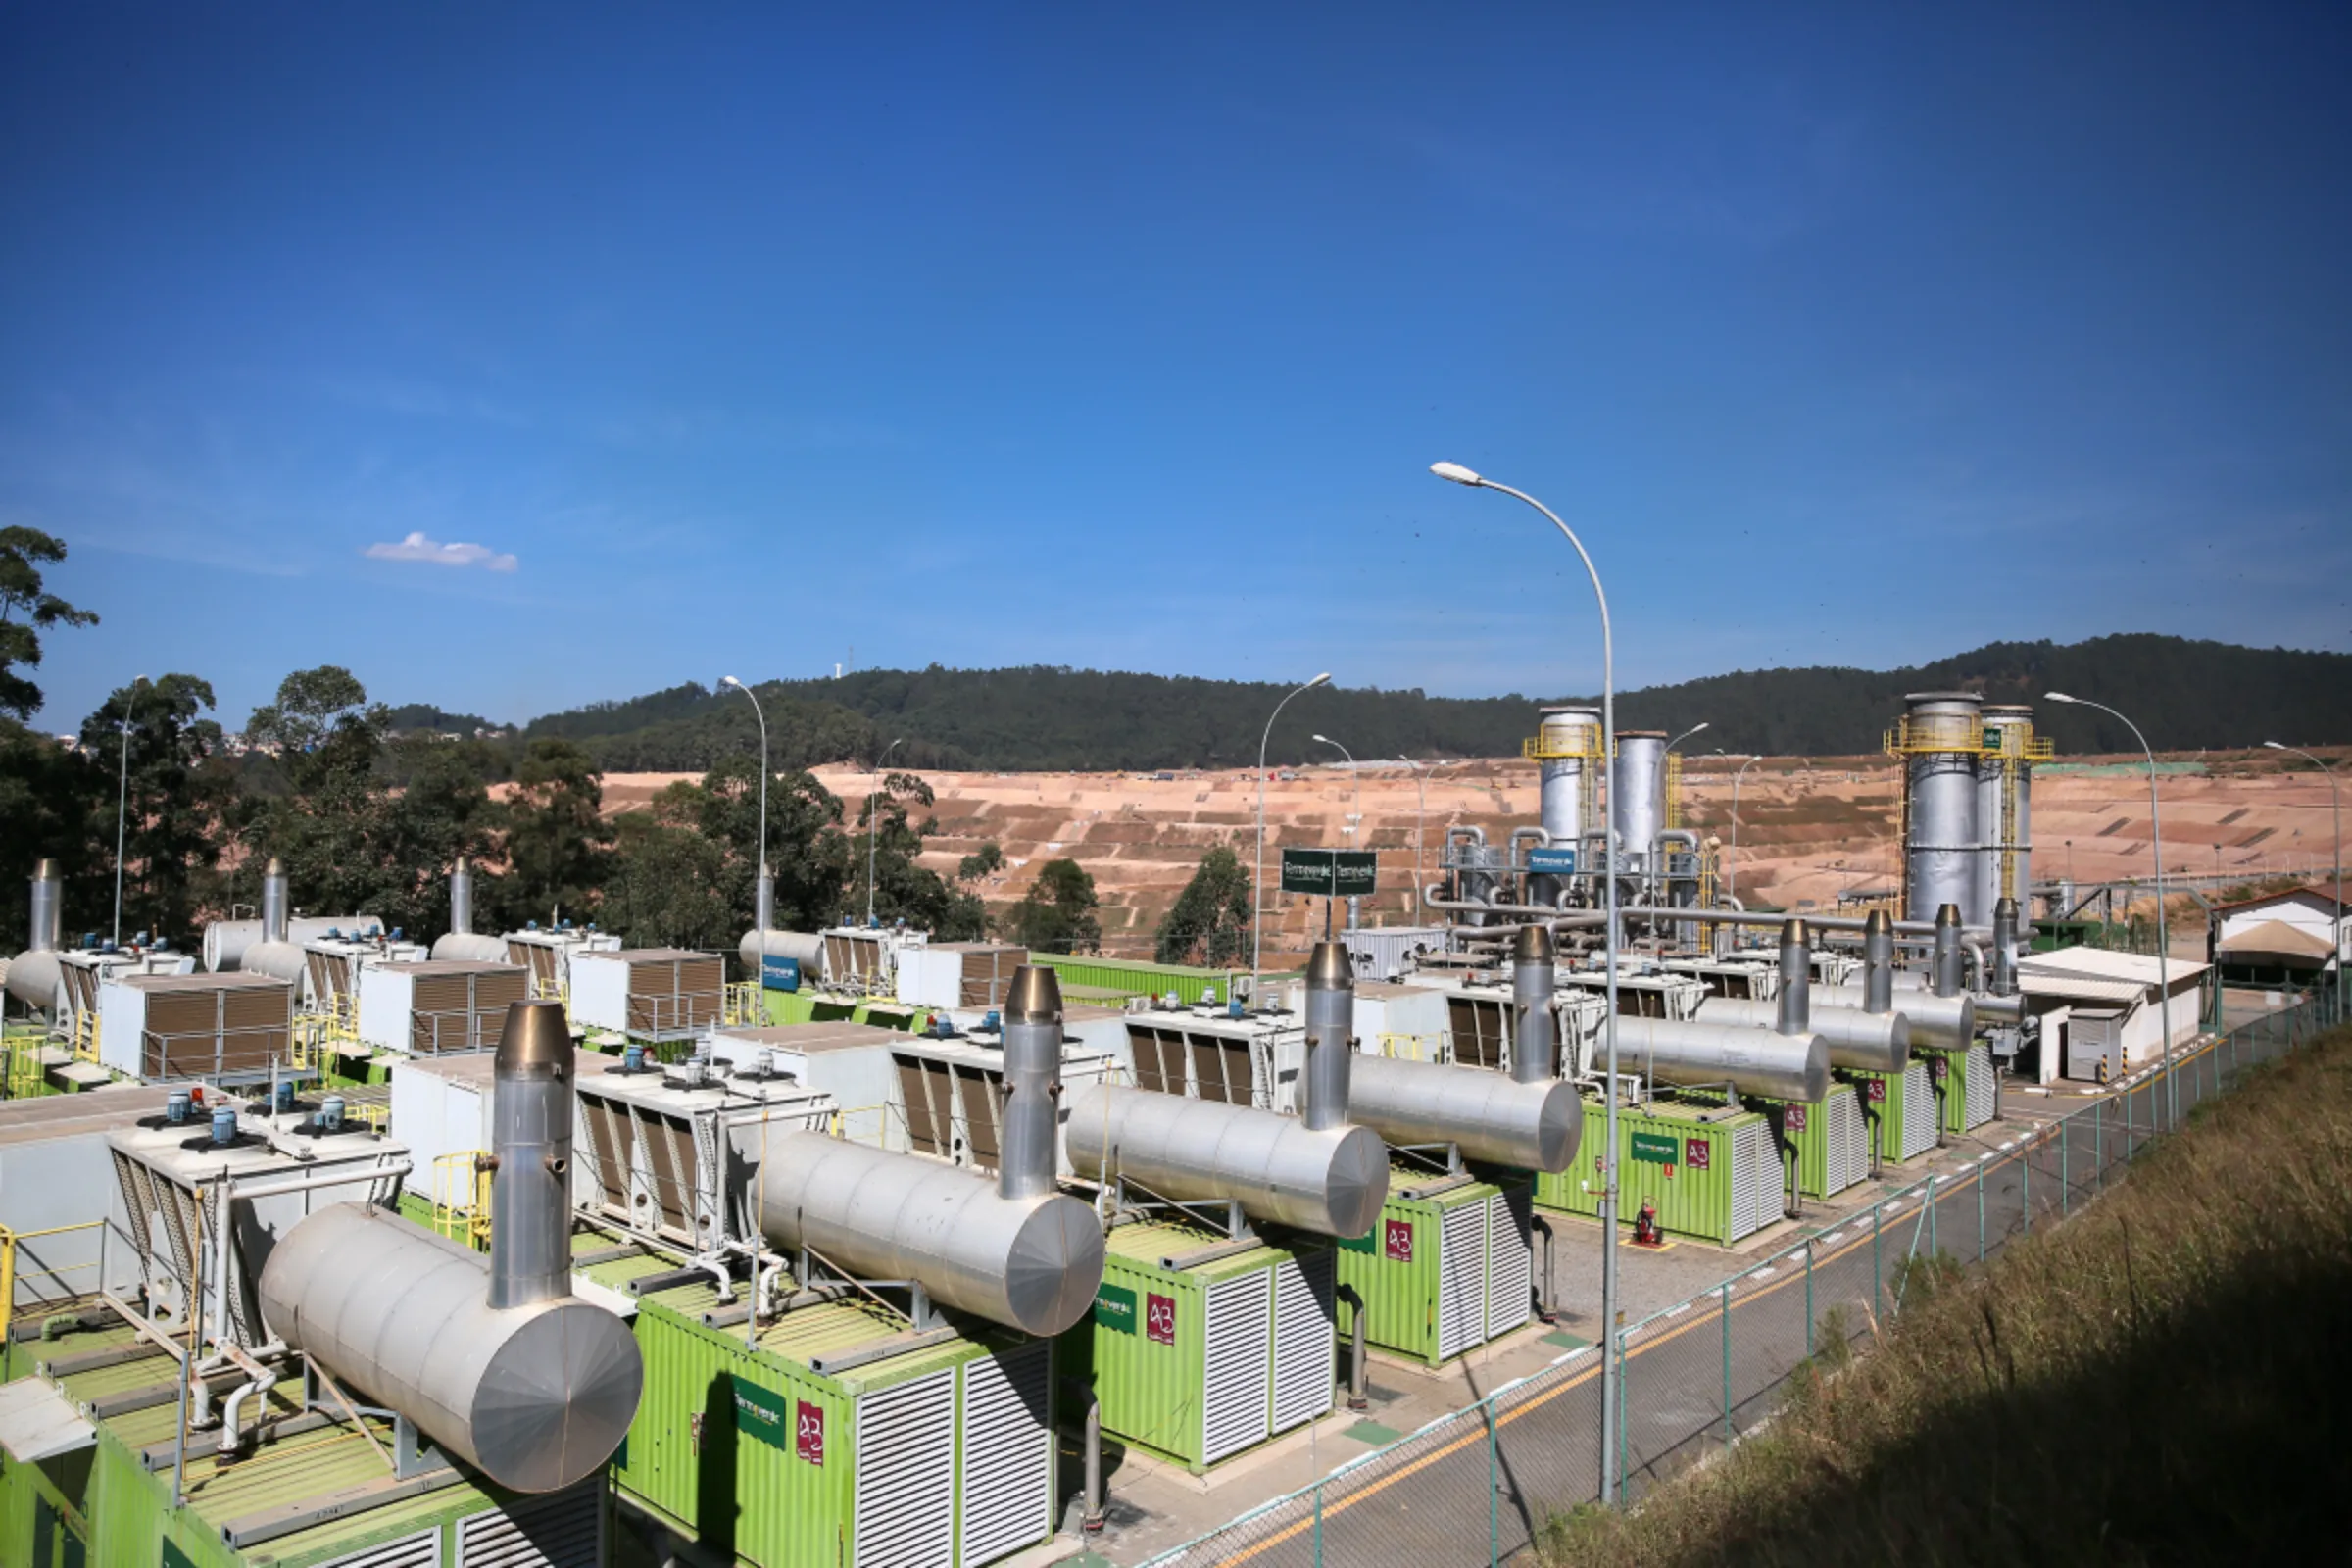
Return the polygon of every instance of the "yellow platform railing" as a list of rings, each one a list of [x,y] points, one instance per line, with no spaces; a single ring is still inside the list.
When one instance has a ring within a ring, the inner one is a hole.
[[[491,1232],[490,1214],[492,1176],[484,1151],[475,1150],[437,1156],[433,1161],[431,1183],[431,1227],[451,1240],[462,1240],[478,1249],[487,1249]]]

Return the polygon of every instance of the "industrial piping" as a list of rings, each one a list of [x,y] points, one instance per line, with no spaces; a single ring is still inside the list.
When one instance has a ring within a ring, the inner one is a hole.
[[[431,955],[435,960],[465,960],[502,963],[507,957],[506,943],[498,937],[474,934],[472,927],[472,875],[467,858],[461,856],[456,858],[450,878],[451,930],[432,944]]]
[[[560,1003],[520,1001],[510,1007],[493,1067],[498,1084],[491,1258],[370,1205],[337,1202],[300,1221],[270,1254],[258,1283],[261,1307],[271,1333],[347,1384],[402,1413],[447,1453],[513,1491],[559,1491],[598,1473],[624,1437],[637,1410],[644,1370],[634,1337],[620,1319],[568,1294],[568,1204],[564,1162],[571,1117],[572,1052]]]
[[[1362,1055],[1355,1060],[1350,1115],[1394,1146],[1452,1144],[1464,1157],[1523,1169],[1557,1173],[1574,1161],[1584,1120],[1581,1101],[1573,1086],[1556,1076],[1552,1000],[1554,965],[1550,938],[1541,927],[1525,927],[1514,942],[1514,1004],[1517,1012],[1512,1069],[1509,1077],[1473,1067]]]
[[[1059,1093],[1060,1012],[1057,984],[1049,968],[1024,966],[1016,971],[1008,1001],[1006,1039],[1007,1122],[998,1179],[909,1153],[872,1148],[817,1133],[739,1123],[730,1134],[737,1158],[755,1171],[747,1202],[768,1241],[784,1250],[806,1249],[866,1280],[909,1280],[942,1304],[1039,1336],[1056,1335],[1086,1315],[1101,1280],[1104,1255],[1102,1229],[1091,1207],[1054,1190],[1054,1098]]]
[[[1860,1008],[1829,1000],[1853,992],[1854,988],[1822,987],[1823,1004],[1812,1004],[1809,954],[1794,971],[1803,977],[1797,987],[1805,992],[1804,1026],[1825,1040],[1832,1067],[1898,1074],[1908,1064],[1911,1036],[1909,1019],[1891,1005],[1892,932],[1885,911],[1873,911],[1865,934],[1864,984],[1860,989]],[[1790,957],[1785,943],[1782,957],[1782,988],[1778,1004],[1713,997],[1700,1004],[1699,1020],[1785,1032],[1785,1011],[1790,996]]]
[[[1347,1030],[1352,1018],[1352,979],[1344,946],[1320,943],[1308,965],[1309,1054],[1304,1074],[1309,1110],[1338,1118],[1323,1128],[1270,1111],[1119,1086],[1084,1084],[1074,1094],[1065,1138],[1072,1166],[1081,1175],[1130,1178],[1152,1195],[1178,1201],[1232,1201],[1253,1218],[1329,1236],[1351,1238],[1367,1234],[1386,1200],[1389,1178],[1387,1147],[1370,1127],[1348,1124],[1350,1080]]]
[[[5,991],[32,1009],[46,1013],[54,1009],[61,966],[56,955],[62,936],[62,879],[55,859],[45,858],[38,861],[30,882],[28,944],[26,951],[7,965]]]

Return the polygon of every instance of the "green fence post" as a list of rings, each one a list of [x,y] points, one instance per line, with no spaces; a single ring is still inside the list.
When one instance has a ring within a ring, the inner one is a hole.
[[[2031,1226],[2031,1145],[2030,1140],[2020,1152],[2021,1179],[2021,1214],[2024,1233],[2030,1236]]]
[[[1323,1568],[1322,1510],[1322,1497],[1323,1484],[1319,1479],[1314,1488],[1313,1547],[1313,1557],[1315,1568]]]
[[[2103,1109],[2105,1102],[2103,1098],[2094,1102],[2094,1164],[2102,1191],[2106,1183],[2107,1170],[2103,1151]]]
[[[2061,1134],[2061,1206],[2062,1216],[2069,1211],[2071,1200],[2071,1185],[2069,1156],[2068,1118],[2062,1118],[2059,1123]]]
[[[1489,1456],[1490,1527],[1490,1568],[1499,1568],[1499,1498],[1496,1432],[1494,1407],[1491,1398],[1485,1402]],[[1621,1374],[1619,1383],[1620,1395],[1623,1387]]]
[[[1616,1436],[1619,1451],[1617,1471],[1618,1502],[1622,1504],[1630,1489],[1628,1472],[1630,1416],[1628,1408],[1628,1390],[1625,1372],[1627,1358],[1624,1329],[1617,1332],[1618,1373],[1617,1377],[1619,1428]]]
[[[1874,1312],[1884,1313],[1885,1309],[1882,1244],[1884,1203],[1883,1200],[1873,1207],[1873,1224]]]
[[[1981,1162],[1977,1168],[1975,1184],[1978,1196],[1980,1248],[1979,1252],[1980,1265],[1984,1261],[1986,1253],[1986,1213],[1984,1168]]]
[[[1804,1245],[1805,1270],[1806,1331],[1807,1357],[1815,1355],[1815,1329],[1812,1244],[1809,1238]]]
[[[1724,1434],[1727,1447],[1734,1440],[1731,1375],[1731,1307],[1730,1295],[1731,1281],[1727,1278],[1722,1287],[1722,1301],[1721,1305]]]

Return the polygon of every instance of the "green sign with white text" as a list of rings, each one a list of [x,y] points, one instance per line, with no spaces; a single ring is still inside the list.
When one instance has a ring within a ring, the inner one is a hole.
[[[1282,851],[1280,887],[1285,892],[1330,897],[1368,896],[1376,891],[1378,859],[1375,852],[1287,848]]]
[[[1092,1315],[1097,1325],[1131,1335],[1136,1332],[1136,1299],[1134,1292],[1129,1288],[1107,1284],[1099,1285]]]
[[[1679,1162],[1681,1148],[1678,1138],[1637,1131],[1631,1134],[1630,1157],[1633,1161],[1674,1166]]]
[[[785,1395],[734,1376],[732,1382],[737,1430],[778,1447],[791,1447],[791,1424]]]

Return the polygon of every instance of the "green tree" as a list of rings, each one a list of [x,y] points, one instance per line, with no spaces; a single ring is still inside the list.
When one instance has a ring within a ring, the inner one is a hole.
[[[489,795],[488,783],[502,771],[496,753],[477,741],[455,742],[419,735],[393,739],[387,744],[379,772],[398,783],[384,818],[386,881],[376,911],[388,922],[420,939],[449,930],[448,873],[461,855],[473,861],[477,921],[494,928],[510,901],[507,878],[487,869],[504,858],[507,810]]]
[[[21,525],[0,526],[0,712],[27,722],[43,704],[42,690],[19,669],[38,667],[43,656],[38,632],[54,626],[82,627],[96,624],[99,617],[46,591],[42,566],[62,563],[68,554],[64,541],[50,534]]]
[[[271,856],[284,861],[294,907],[322,915],[384,914],[383,900],[398,893],[400,873],[393,861],[392,790],[380,770],[386,710],[369,702],[364,686],[346,668],[329,665],[288,674],[271,704],[257,709],[248,721],[247,736],[264,754],[244,774],[246,792],[238,808],[239,834],[246,850],[232,882],[237,901],[258,904],[261,870]]]
[[[978,851],[961,858],[958,865],[957,880],[967,884],[976,883],[1001,870],[1005,865],[1005,858],[1000,847],[993,841],[983,843]]]
[[[779,929],[814,932],[837,917],[849,870],[849,845],[839,830],[842,803],[807,771],[793,770],[770,777],[767,793],[767,856],[775,880],[773,917]],[[678,798],[681,808],[692,807],[687,821],[722,850],[718,886],[728,908],[737,911],[738,931],[750,927],[755,905],[753,886],[760,849],[759,769],[756,753],[737,752],[718,760],[696,786],[688,786]]]
[[[615,821],[617,845],[601,913],[602,922],[633,946],[671,946],[708,949],[729,947],[745,922],[720,888],[728,858],[722,843],[698,825],[709,807],[706,787],[681,780],[662,792],[647,809],[624,812]]]
[[[218,905],[222,890],[218,869],[235,789],[218,722],[200,716],[216,703],[210,683],[188,674],[168,674],[155,681],[118,689],[81,725],[81,743],[103,780],[115,773],[125,830],[123,844],[123,926],[125,938],[141,930],[185,942],[195,935],[202,912]],[[109,875],[114,853],[113,836],[100,830]],[[110,829],[113,802],[100,808]]]
[[[1043,863],[1036,881],[1011,911],[1010,924],[1016,942],[1034,951],[1066,954],[1097,951],[1100,945],[1099,902],[1092,876],[1072,858],[1062,858]]]
[[[612,858],[614,830],[602,816],[601,773],[588,754],[574,743],[557,738],[533,741],[515,773],[514,791],[508,805],[506,849],[510,869],[502,880],[501,897],[509,918],[516,923],[529,918],[593,919]]]
[[[918,827],[910,821],[909,804],[932,807],[936,797],[930,785],[917,774],[902,772],[885,775],[881,788],[863,803],[859,819],[873,839],[871,854],[875,916],[886,921],[905,920],[942,940],[974,940],[986,935],[986,908],[977,896],[956,887],[918,861],[927,840],[937,834],[936,818],[926,817]],[[854,872],[861,883],[867,868],[867,846],[863,835],[853,845]]]
[[[1218,846],[1204,854],[1195,874],[1163,918],[1156,933],[1155,956],[1158,962],[1219,966],[1235,963],[1250,952],[1251,932],[1251,877],[1231,848]]]

